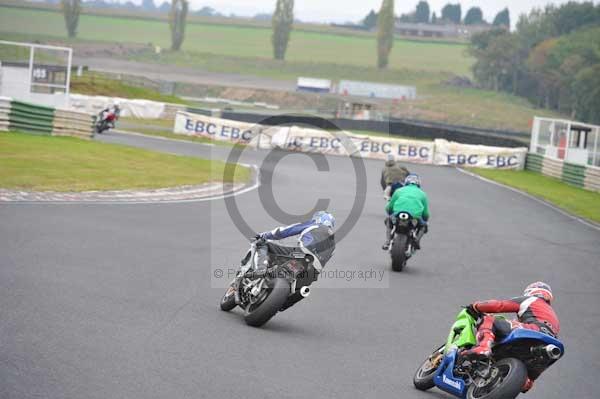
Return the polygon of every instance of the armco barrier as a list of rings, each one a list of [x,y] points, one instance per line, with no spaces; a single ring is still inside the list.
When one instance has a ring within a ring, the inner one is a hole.
[[[526,169],[532,171],[556,178],[566,183],[582,188],[594,191],[600,191],[600,168],[592,166],[581,165],[569,163],[558,159],[547,157],[537,154],[530,153],[527,157],[526,165]]]
[[[359,120],[336,118],[325,121],[321,118],[301,115],[269,115],[223,111],[221,117],[226,119],[251,123],[256,123],[276,125],[307,125],[317,128],[325,128],[327,123],[331,123],[343,130],[350,130],[369,131],[385,133],[395,136],[412,137],[425,140],[444,139],[469,144],[515,148],[524,146],[524,139],[521,134],[514,133],[514,137],[507,137],[496,131],[488,131],[481,129],[464,129],[460,127],[452,127],[439,124],[419,123],[412,121],[395,119],[390,121]]]
[[[73,111],[57,109],[19,101],[16,101],[9,98],[0,98],[0,131],[5,131],[12,130],[40,134],[59,136],[70,136],[82,138],[90,138],[94,136],[93,121],[93,116],[90,114]]]

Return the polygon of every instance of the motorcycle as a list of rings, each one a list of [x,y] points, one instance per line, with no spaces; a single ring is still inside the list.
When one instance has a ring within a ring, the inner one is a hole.
[[[391,243],[388,250],[390,254],[392,262],[392,270],[399,272],[403,270],[408,260],[413,256],[416,251],[415,243],[417,239],[417,233],[419,226],[419,222],[406,212],[400,212],[397,216],[393,216],[387,219],[385,223],[392,223],[391,239]],[[423,228],[427,228],[425,225]]]
[[[436,386],[440,389],[457,397],[471,399],[511,399],[518,396],[530,373],[539,373],[549,367],[564,355],[564,346],[559,340],[547,334],[527,329],[515,329],[505,338],[494,344],[491,358],[486,360],[472,360],[461,357],[460,352],[476,345],[476,320],[463,309],[459,314],[451,329],[446,343],[434,351],[419,368],[414,375],[413,382],[417,389],[425,391]]]
[[[263,325],[279,312],[287,309],[310,295],[309,285],[316,280],[317,271],[313,266],[314,258],[310,255],[300,252],[294,252],[290,256],[276,255],[276,261],[270,262],[266,272],[261,273],[256,272],[257,268],[258,254],[257,249],[259,245],[266,245],[266,241],[262,239],[253,240],[249,249],[235,278],[231,283],[221,300],[220,306],[223,311],[230,311],[239,306],[244,309],[244,318],[246,323],[251,326],[258,327]]]
[[[96,133],[101,134],[105,131],[115,127],[116,121],[118,120],[119,116],[118,112],[114,111],[107,111],[105,110],[101,112],[96,117],[95,125],[95,129]]]

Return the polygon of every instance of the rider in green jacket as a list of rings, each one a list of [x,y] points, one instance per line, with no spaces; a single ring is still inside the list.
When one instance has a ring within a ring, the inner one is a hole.
[[[419,176],[415,174],[410,174],[405,178],[404,187],[396,190],[385,208],[389,216],[393,216],[402,212],[406,212],[419,221],[419,228],[417,232],[417,238],[415,244],[416,249],[420,249],[420,239],[426,231],[427,222],[430,217],[428,202],[428,198],[425,192],[420,188],[421,184]],[[386,250],[390,248],[392,224],[389,217],[386,223],[386,240],[382,248]]]

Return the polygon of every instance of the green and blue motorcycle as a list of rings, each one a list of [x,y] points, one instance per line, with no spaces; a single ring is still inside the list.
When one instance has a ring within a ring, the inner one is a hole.
[[[476,399],[512,399],[519,395],[529,375],[546,369],[563,356],[565,348],[560,341],[549,335],[526,329],[515,329],[506,337],[493,345],[491,359],[467,359],[460,356],[460,352],[476,345],[476,329],[477,321],[463,309],[459,314],[451,329],[446,343],[434,351],[417,370],[413,379],[415,387],[420,390],[426,390],[436,387],[459,398]]]

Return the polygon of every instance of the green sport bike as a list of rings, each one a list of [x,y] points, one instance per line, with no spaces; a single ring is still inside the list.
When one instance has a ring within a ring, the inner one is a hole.
[[[547,368],[563,356],[565,347],[558,339],[546,334],[528,329],[515,329],[507,336],[494,344],[491,358],[486,360],[465,359],[460,356],[460,351],[476,346],[476,320],[463,309],[459,314],[451,329],[446,343],[434,351],[423,363],[416,372],[413,379],[414,386],[420,390],[427,390],[436,386],[440,389],[460,398],[475,399],[512,399],[518,396],[529,374],[539,372]]]

